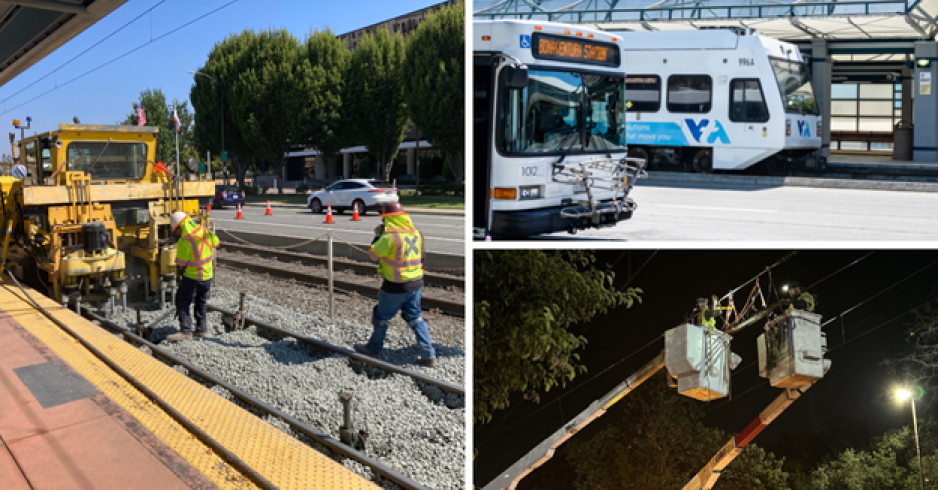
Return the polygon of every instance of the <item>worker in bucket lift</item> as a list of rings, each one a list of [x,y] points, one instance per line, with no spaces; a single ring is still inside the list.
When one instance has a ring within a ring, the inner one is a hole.
[[[789,308],[796,309],[800,309],[809,312],[814,312],[816,304],[816,299],[812,294],[804,290],[797,281],[794,281],[782,286],[782,292],[788,294],[789,299],[783,300],[783,304],[787,304]]]
[[[372,260],[378,262],[378,271],[384,278],[378,301],[373,311],[372,323],[374,328],[370,340],[366,345],[354,344],[354,351],[377,359],[384,344],[389,321],[400,311],[403,318],[414,331],[420,356],[416,363],[426,367],[435,367],[437,363],[435,352],[426,322],[422,318],[420,300],[424,283],[423,276],[424,239],[422,234],[414,225],[410,217],[396,201],[385,205],[381,214],[384,223],[375,229],[376,237],[369,252]]]
[[[171,224],[173,236],[178,238],[176,258],[176,265],[183,270],[183,278],[176,292],[176,306],[180,324],[180,332],[167,337],[168,340],[175,341],[207,336],[207,304],[213,281],[213,251],[220,242],[216,235],[192,220],[187,213],[176,211],[171,216]],[[196,326],[195,333],[192,328],[192,316],[195,316]],[[190,307],[195,302],[194,315],[190,316]]]
[[[694,322],[697,325],[709,327],[712,331],[716,326],[716,318],[721,316],[721,311],[717,308],[711,308],[707,299],[701,296],[697,301],[693,314]],[[716,303],[715,298],[714,299],[714,303]]]

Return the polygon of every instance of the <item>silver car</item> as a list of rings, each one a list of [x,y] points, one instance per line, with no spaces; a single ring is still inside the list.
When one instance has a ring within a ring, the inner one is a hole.
[[[326,188],[308,195],[307,204],[308,208],[314,213],[324,212],[327,206],[331,205],[334,211],[339,212],[352,209],[357,202],[360,214],[365,214],[370,210],[380,211],[385,204],[399,200],[396,188],[377,186],[382,185],[376,181],[364,179],[348,179],[335,182]]]

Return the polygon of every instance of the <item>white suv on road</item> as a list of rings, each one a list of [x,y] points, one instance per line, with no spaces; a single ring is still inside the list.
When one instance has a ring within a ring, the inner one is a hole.
[[[396,188],[379,188],[378,185],[384,185],[377,182],[365,179],[349,179],[336,182],[322,190],[309,194],[307,201],[308,208],[314,213],[324,212],[327,206],[331,205],[334,211],[340,212],[347,210],[352,210],[354,203],[358,204],[360,214],[365,214],[369,210],[380,211],[386,203],[395,202],[399,200]]]

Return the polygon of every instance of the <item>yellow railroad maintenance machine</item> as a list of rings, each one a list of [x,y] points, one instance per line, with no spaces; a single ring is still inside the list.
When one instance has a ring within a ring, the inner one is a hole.
[[[112,309],[119,298],[126,309],[127,296],[149,300],[152,292],[158,295],[161,306],[174,295],[176,284],[175,262],[176,244],[171,236],[170,214],[178,209],[207,221],[207,214],[201,214],[200,204],[207,204],[214,194],[214,181],[178,176],[155,159],[159,128],[144,126],[60,124],[58,130],[25,137],[30,121],[27,117],[27,126],[14,119],[13,126],[21,132],[19,142],[15,142],[16,132],[10,132],[14,165],[0,177],[0,200],[3,204],[3,218],[6,223],[0,273],[7,267],[18,277],[36,286],[64,305],[80,306],[81,302],[107,302]]]

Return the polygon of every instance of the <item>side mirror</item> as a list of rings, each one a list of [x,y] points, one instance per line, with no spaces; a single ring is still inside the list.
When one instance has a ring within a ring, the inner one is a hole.
[[[523,89],[528,87],[528,71],[527,66],[520,64],[511,64],[504,68],[506,84],[510,89]]]

